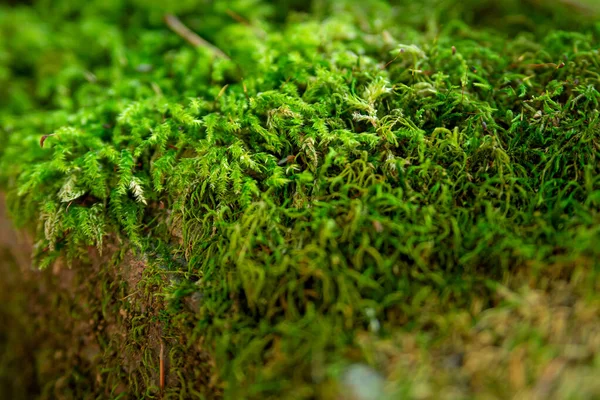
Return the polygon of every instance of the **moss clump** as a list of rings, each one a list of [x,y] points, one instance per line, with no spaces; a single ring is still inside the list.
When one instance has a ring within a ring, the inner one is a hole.
[[[153,319],[144,311],[126,324],[133,344],[152,325],[182,349],[201,345],[213,375],[210,393],[182,363],[185,351],[171,353],[172,376],[165,393],[234,398],[333,398],[344,384],[344,369],[352,362],[369,363],[390,381],[389,396],[437,396],[451,392],[463,396],[507,396],[522,391],[537,396],[554,362],[570,362],[568,371],[583,382],[600,354],[596,331],[548,327],[530,312],[550,316],[562,305],[551,298],[563,290],[575,299],[568,306],[597,313],[596,276],[600,251],[600,144],[598,102],[600,26],[577,14],[582,4],[478,1],[385,2],[381,1],[315,1],[309,4],[247,0],[224,2],[89,1],[62,1],[1,8],[0,80],[1,132],[0,176],[14,222],[33,232],[36,267],[89,260],[90,246],[115,255],[104,268],[121,269],[128,249],[145,262],[144,278],[131,288],[164,299]],[[154,395],[156,360],[151,353],[137,370],[115,372],[110,378],[126,385],[121,395]],[[583,356],[576,359],[554,333],[571,337]],[[178,20],[217,49],[177,31],[172,24]],[[598,320],[584,315],[564,318],[563,323],[592,325]],[[446,358],[461,353],[458,372],[444,367]],[[567,382],[547,390],[569,393]],[[498,328],[507,322],[518,327],[518,333]],[[598,395],[598,389],[585,384],[588,396]],[[98,370],[114,361],[97,360]],[[110,355],[110,341],[101,349]]]

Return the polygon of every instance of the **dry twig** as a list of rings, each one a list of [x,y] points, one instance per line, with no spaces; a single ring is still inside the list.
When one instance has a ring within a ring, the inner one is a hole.
[[[159,360],[160,376],[160,388],[161,392],[164,391],[165,382],[165,378],[164,357],[164,345],[161,339],[160,350]]]
[[[171,14],[167,14],[164,19],[169,28],[192,45],[196,47],[204,47],[209,49],[216,55],[225,59],[231,59],[224,52],[215,46],[199,36],[182,23],[176,16]]]

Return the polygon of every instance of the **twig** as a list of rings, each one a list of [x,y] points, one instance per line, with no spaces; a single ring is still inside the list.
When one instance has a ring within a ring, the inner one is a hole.
[[[261,28],[254,25],[249,21],[232,10],[230,9],[226,10],[226,12],[231,18],[240,23],[253,29],[257,35],[261,37],[262,38],[266,37],[267,33],[262,29]]]
[[[182,23],[176,16],[171,14],[167,14],[164,18],[167,25],[173,31],[188,42],[195,47],[205,47],[209,49],[218,56],[228,60],[231,59],[224,52],[215,46],[199,36]]]
[[[249,21],[244,18],[232,10],[231,9],[227,9],[226,12],[229,16],[238,22],[243,24],[247,26],[251,26],[250,25]]]
[[[162,341],[161,339],[160,350],[159,360],[160,376],[160,388],[161,392],[164,391],[165,382],[165,378],[164,357],[164,346]]]
[[[580,1],[576,0],[560,0],[564,5],[569,6],[576,9],[580,12],[587,12],[591,14],[594,13],[595,9],[589,5],[585,4]]]
[[[385,69],[396,60],[398,59],[399,55],[397,55],[397,56],[385,64],[382,69]]]
[[[120,301],[122,301],[129,298],[130,297],[131,297],[135,295],[140,292],[140,290],[136,290],[136,291],[129,294],[121,298]]]

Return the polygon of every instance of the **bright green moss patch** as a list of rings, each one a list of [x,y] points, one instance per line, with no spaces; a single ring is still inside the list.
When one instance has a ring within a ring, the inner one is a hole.
[[[94,361],[110,390],[100,384],[73,393],[74,399],[86,395],[158,396],[157,360],[157,336],[166,342],[169,363],[167,396],[247,398],[336,398],[352,362],[367,364],[386,379],[385,395],[427,398],[532,395],[600,396],[588,377],[597,373],[599,352],[597,278],[600,244],[600,56],[598,49],[600,26],[592,22],[593,4],[556,1],[543,6],[521,1],[456,1],[401,2],[365,1],[264,2],[256,0],[207,2],[105,1],[34,1],[31,6],[0,7],[0,136],[0,177],[13,221],[34,235],[34,264],[41,268],[67,264],[109,259],[95,276],[107,286],[98,294],[102,316],[126,331],[124,340],[139,368],[117,369],[116,343],[99,341],[104,358]],[[112,280],[127,275],[133,259],[144,261],[143,273],[118,291]],[[175,17],[211,46],[172,29]],[[116,318],[122,307],[135,309],[135,314]],[[153,298],[153,312],[142,311]]]

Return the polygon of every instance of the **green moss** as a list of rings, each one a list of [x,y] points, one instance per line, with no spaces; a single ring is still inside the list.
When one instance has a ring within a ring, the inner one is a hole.
[[[600,165],[598,25],[559,0],[544,6],[522,1],[459,1],[392,2],[314,1],[308,6],[280,1],[170,2],[120,1],[37,1],[29,6],[0,8],[0,112],[1,124],[0,177],[14,222],[35,235],[35,265],[44,268],[63,258],[69,262],[87,260],[90,245],[106,253],[108,242],[118,241],[123,255],[129,248],[147,261],[143,279],[135,286],[148,298],[165,298],[153,319],[143,312],[130,323],[127,342],[144,366],[138,374],[121,377],[134,397],[153,392],[157,358],[139,345],[156,325],[175,344],[169,352],[175,382],[166,391],[192,398],[199,389],[184,352],[200,343],[212,368],[214,393],[230,398],[332,398],[348,364],[359,361],[380,369],[400,392],[416,397],[424,384],[432,395],[460,381],[450,373],[414,372],[386,349],[385,342],[410,354],[416,347],[431,355],[438,351],[466,351],[453,332],[473,335],[486,309],[520,313],[521,308],[499,304],[499,297],[530,280],[534,288],[550,291],[558,270],[588,308],[598,306],[593,283],[600,255]],[[566,352],[547,332],[537,335],[535,320],[526,320],[521,337],[501,334],[496,346],[506,349],[537,340],[542,350],[527,347],[529,380],[521,386],[533,388],[544,372],[534,368]],[[486,376],[482,384],[471,370],[468,396],[506,396],[519,390],[519,382],[507,389],[504,374]],[[166,13],[175,13],[193,31],[225,53],[225,58],[211,47],[190,45],[162,20]],[[590,366],[600,349],[595,348],[572,369]],[[439,362],[422,359],[422,365],[441,369]],[[514,363],[501,359],[510,376]],[[123,268],[117,259],[105,268]]]

